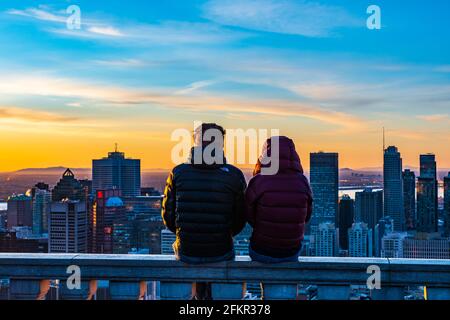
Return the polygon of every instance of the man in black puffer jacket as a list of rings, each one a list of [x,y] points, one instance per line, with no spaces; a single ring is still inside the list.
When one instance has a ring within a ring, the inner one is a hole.
[[[195,145],[192,149],[189,161],[174,168],[167,180],[162,208],[162,217],[167,228],[176,234],[176,241],[173,246],[177,258],[183,262],[195,264],[232,260],[234,256],[233,237],[242,231],[245,225],[245,193],[246,183],[243,173],[235,167],[227,163],[223,153],[223,143],[225,132],[223,128],[215,124],[203,124],[194,131]],[[209,287],[195,284],[198,288],[194,298],[207,299]],[[213,159],[207,157],[212,145],[219,151],[216,157],[215,151],[211,152]],[[204,134],[213,132],[220,133],[214,137],[209,138]],[[203,291],[200,295],[198,291]]]

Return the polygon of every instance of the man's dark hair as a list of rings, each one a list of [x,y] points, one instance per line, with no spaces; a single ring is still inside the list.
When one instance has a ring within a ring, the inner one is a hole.
[[[202,123],[201,125],[197,127],[194,131],[194,140],[197,145],[201,145],[204,146],[214,142],[214,138],[210,141],[205,141],[204,136],[205,132],[206,132],[211,129],[214,129],[219,131],[222,135],[223,136],[225,136],[226,132],[224,128],[221,126],[214,123]],[[201,133],[201,137],[199,136]]]

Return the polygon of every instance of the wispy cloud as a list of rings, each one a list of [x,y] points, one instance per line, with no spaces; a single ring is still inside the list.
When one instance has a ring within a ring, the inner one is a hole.
[[[363,26],[363,22],[355,18],[342,7],[323,5],[312,1],[296,0],[242,0],[238,2],[231,0],[211,0],[203,7],[205,19],[206,18],[224,25],[240,27],[253,30],[268,32],[298,35],[310,37],[326,37],[332,35],[338,28],[347,27]]]
[[[78,118],[69,116],[60,115],[60,114],[42,111],[23,108],[14,107],[6,106],[0,106],[0,120],[16,120],[30,122],[46,122],[44,123],[53,122],[71,122],[79,119]]]
[[[180,94],[179,90],[157,89],[138,89],[89,83],[79,80],[33,76],[16,77],[8,78],[8,81],[0,81],[0,94],[21,96],[30,95],[49,97],[58,97],[90,100],[96,103],[124,105],[143,104],[159,106],[187,111],[218,112],[236,114],[240,113],[270,115],[276,117],[290,116],[307,118],[349,129],[355,130],[362,129],[365,125],[364,121],[350,114],[327,109],[311,104],[295,102],[279,99],[269,99],[261,100],[257,99],[231,98],[226,96],[205,94],[200,95]]]
[[[44,26],[44,30],[61,36],[88,39],[116,40],[125,41],[130,44],[142,46],[158,44],[203,43],[220,43],[239,40],[250,36],[250,33],[241,32],[229,30],[213,23],[176,21],[163,21],[153,24],[143,23],[121,22],[118,28],[119,22],[106,21],[101,19],[87,18],[88,13],[84,13],[81,23],[81,29],[70,30],[65,27],[68,16],[63,13],[57,11],[53,11],[46,7],[40,7],[36,8],[28,8],[23,10],[11,9],[5,12],[11,15],[20,16],[50,23],[64,24],[64,26]]]
[[[183,95],[192,93],[203,88],[205,88],[214,84],[218,82],[216,81],[211,80],[208,80],[204,81],[200,81],[192,83],[188,86],[187,87],[182,89],[175,92],[176,95]]]
[[[417,116],[418,119],[423,120],[430,122],[438,122],[449,121],[450,119],[450,118],[449,114],[432,114],[430,115],[421,115]]]

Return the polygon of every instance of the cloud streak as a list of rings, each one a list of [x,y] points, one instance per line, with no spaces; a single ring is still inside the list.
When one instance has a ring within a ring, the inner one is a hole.
[[[238,2],[231,0],[211,0],[203,7],[204,17],[218,23],[225,25],[266,32],[306,36],[307,37],[330,37],[338,28],[349,27],[363,26],[362,22],[352,16],[345,10],[341,7],[325,5],[320,4],[316,2],[299,0],[295,1],[291,0],[242,0]]]

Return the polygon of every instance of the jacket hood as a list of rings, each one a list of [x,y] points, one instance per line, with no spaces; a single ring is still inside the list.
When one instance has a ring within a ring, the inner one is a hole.
[[[278,139],[279,145],[279,172],[294,171],[299,172],[303,174],[303,170],[299,156],[295,149],[295,145],[293,141],[289,138],[285,136],[270,137],[264,144],[261,156],[259,158],[254,171],[254,175],[259,174],[262,167],[270,167],[271,163],[263,160],[272,155],[272,145],[273,139]],[[266,163],[268,164],[261,164]]]

